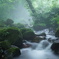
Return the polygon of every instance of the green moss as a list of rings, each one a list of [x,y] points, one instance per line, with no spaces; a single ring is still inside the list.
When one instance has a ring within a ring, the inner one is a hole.
[[[18,39],[20,38],[18,37],[22,37],[20,30],[17,28],[9,27],[11,28],[0,29],[0,41],[7,40],[11,43],[13,43]]]
[[[12,54],[15,58],[15,56],[19,56],[21,53],[20,54],[20,49],[16,47],[13,47],[7,50],[9,54]]]
[[[22,34],[23,38],[23,39],[27,40],[31,40],[34,39],[35,35],[35,32],[34,34],[33,30],[27,28],[23,28],[21,29],[20,30]]]
[[[7,41],[1,41],[0,43],[0,47],[4,50],[6,50],[10,48],[11,46],[11,44]]]
[[[36,37],[35,36],[34,32],[30,30],[31,31],[25,31],[27,32],[23,33],[23,38],[26,40],[32,40]]]
[[[31,29],[25,28],[21,28],[20,30],[22,34],[26,32],[27,31],[31,31]]]
[[[16,26],[14,27],[21,28],[25,28],[24,24],[18,23],[14,25]]]

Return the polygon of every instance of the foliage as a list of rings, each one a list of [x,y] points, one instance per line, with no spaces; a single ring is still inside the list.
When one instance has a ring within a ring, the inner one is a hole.
[[[58,27],[55,33],[55,36],[58,37],[59,37],[59,29]]]
[[[23,24],[19,23],[15,24],[15,27],[20,28],[25,28],[25,26]]]
[[[43,23],[41,24],[34,24],[33,26],[34,30],[38,31],[39,30],[45,29],[46,27],[47,26]]]
[[[20,3],[20,0],[0,0],[0,19],[4,19],[4,20],[7,19],[11,17],[11,19],[14,13],[13,12],[15,11],[18,4]],[[12,13],[13,13],[13,14]]]
[[[46,25],[46,28],[54,28],[55,24],[56,23],[57,26],[57,22],[53,23],[55,20],[53,22],[50,20],[58,16],[59,15],[59,6],[58,6],[59,4],[58,4],[58,0],[55,0],[55,1],[54,0],[40,0],[39,2],[38,0],[30,0],[30,3],[29,3],[29,0],[26,0],[29,6],[29,7],[32,12],[30,14],[33,14],[31,15],[33,19],[34,22],[33,26],[35,26],[36,24],[40,24],[42,23]],[[34,13],[33,12],[31,7],[33,7]],[[40,30],[40,28],[37,29]],[[43,27],[43,29],[45,28]],[[49,2],[51,2],[49,3]],[[51,3],[53,3],[51,4]],[[39,27],[37,26],[37,27]],[[30,3],[31,3],[31,4]],[[59,21],[59,20],[58,20]],[[44,25],[43,26],[44,26]]]
[[[21,28],[20,30],[22,34],[26,32],[27,31],[31,31],[31,29],[25,28]]]
[[[5,25],[5,21],[0,19],[0,27],[4,27]]]
[[[7,19],[5,22],[6,25],[8,26],[12,26],[14,22],[12,19]]]

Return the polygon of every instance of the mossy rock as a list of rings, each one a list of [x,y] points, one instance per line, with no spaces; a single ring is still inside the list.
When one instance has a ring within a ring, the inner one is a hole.
[[[56,54],[59,55],[59,43],[53,43],[51,46],[52,51]]]
[[[25,28],[24,24],[18,23],[14,25],[16,26],[14,27],[21,28],[19,29],[24,28]]]
[[[59,37],[59,28],[58,28],[55,33],[55,36],[58,37]]]
[[[0,32],[0,41],[8,40],[12,45],[15,45],[21,48],[23,43],[22,37],[22,33],[21,33],[20,29],[12,27],[8,27],[10,28],[1,29]]]
[[[5,29],[0,30],[0,41],[4,40],[8,40],[12,45],[15,41],[16,43],[16,39],[17,41],[21,36],[22,38],[20,30],[17,29],[19,28],[11,28],[13,27]]]
[[[14,41],[14,44],[12,44],[20,48],[23,48],[23,40],[24,39],[20,38],[18,40],[17,39],[15,43]]]
[[[35,33],[31,30],[27,31],[23,33],[23,38],[26,40],[30,40],[30,41],[34,39],[35,37]]]
[[[6,50],[10,48],[11,46],[11,44],[7,41],[1,41],[0,44],[1,49]]]
[[[12,54],[13,57],[17,57],[17,56],[21,55],[20,49],[17,47],[12,47],[6,51],[11,54]]]
[[[31,29],[25,28],[21,28],[20,30],[22,34],[28,31],[31,31]]]

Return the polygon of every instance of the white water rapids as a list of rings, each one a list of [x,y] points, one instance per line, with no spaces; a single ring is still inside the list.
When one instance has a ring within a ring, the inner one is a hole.
[[[50,48],[52,43],[48,42],[48,40],[43,40],[39,43],[33,43],[29,42],[27,43],[32,44],[32,47],[26,48],[21,49],[21,55],[18,57],[13,59],[59,59],[59,56],[55,55],[54,54],[51,50]],[[54,39],[56,37],[49,35],[47,35],[47,38],[53,38]],[[32,48],[35,47],[35,49]],[[46,46],[47,45],[49,46]]]

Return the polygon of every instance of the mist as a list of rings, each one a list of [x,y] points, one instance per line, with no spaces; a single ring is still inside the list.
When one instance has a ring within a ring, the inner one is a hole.
[[[13,13],[14,17],[13,15],[13,18],[15,22],[16,23],[20,22],[23,23],[21,22],[25,23],[29,23],[29,18],[31,21],[32,17],[31,18],[30,13],[28,11],[24,6],[24,4],[20,3],[22,4],[19,4],[16,8],[16,9]]]
[[[0,0],[0,59],[59,59],[59,0]]]
[[[30,26],[30,25],[33,21],[32,22],[32,17],[31,17],[29,12],[27,8],[26,9],[25,4],[26,3],[22,2],[18,4],[17,3],[15,4],[16,6],[14,10],[12,11],[11,9],[11,12],[10,12],[12,16],[10,16],[8,17],[14,21],[14,23],[19,23],[26,24]]]

